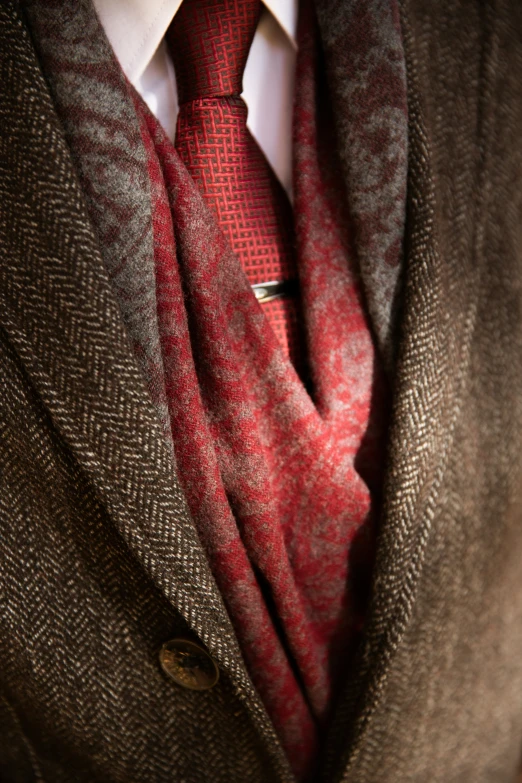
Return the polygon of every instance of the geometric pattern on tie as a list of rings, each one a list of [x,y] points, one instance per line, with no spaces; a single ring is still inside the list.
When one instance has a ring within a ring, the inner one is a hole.
[[[176,148],[208,205],[214,212],[251,285],[275,281],[297,281],[294,241],[292,209],[286,193],[274,174],[247,127],[247,107],[241,97],[243,72],[262,8],[260,0],[184,0],[166,35],[175,67],[180,106],[176,134]],[[277,337],[296,368],[301,374],[305,354],[302,335],[298,295],[294,295],[261,304]]]

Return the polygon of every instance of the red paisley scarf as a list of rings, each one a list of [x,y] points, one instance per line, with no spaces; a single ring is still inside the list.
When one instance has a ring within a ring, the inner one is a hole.
[[[147,155],[153,202],[153,227],[159,326],[171,427],[178,472],[188,503],[237,632],[246,662],[299,777],[309,770],[339,676],[355,633],[360,629],[372,551],[371,487],[379,494],[385,414],[385,382],[378,363],[364,309],[345,220],[342,187],[338,180],[333,128],[327,101],[315,106],[315,97],[327,95],[316,87],[313,26],[308,19],[309,34],[301,33],[296,143],[295,210],[297,217],[300,286],[303,300],[312,384],[306,390],[278,344],[235,256],[164,131],[136,93],[135,99]],[[353,573],[349,564],[356,540],[358,554]],[[362,577],[354,591],[355,571]]]

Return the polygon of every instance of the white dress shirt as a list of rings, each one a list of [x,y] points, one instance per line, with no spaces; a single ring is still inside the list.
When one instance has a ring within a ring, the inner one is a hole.
[[[242,96],[248,107],[248,126],[276,175],[291,197],[292,111],[296,52],[297,0],[264,0],[265,7],[258,25],[244,72]],[[96,11],[125,74],[140,93],[163,126],[170,138],[174,141],[178,105],[174,68],[164,41],[164,35],[183,0],[93,0]]]

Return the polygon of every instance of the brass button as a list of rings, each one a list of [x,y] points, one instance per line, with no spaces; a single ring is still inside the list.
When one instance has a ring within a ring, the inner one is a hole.
[[[165,673],[177,683],[186,688],[196,690],[206,690],[212,688],[217,682],[219,678],[219,669],[210,655],[199,645],[187,639],[177,638],[164,643],[159,654],[160,663]]]

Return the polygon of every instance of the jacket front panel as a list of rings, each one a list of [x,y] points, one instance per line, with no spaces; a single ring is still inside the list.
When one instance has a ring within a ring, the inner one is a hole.
[[[8,726],[9,747],[0,747],[0,769],[7,780],[77,781],[292,781],[276,737],[246,673],[234,635],[189,519],[155,412],[150,404],[107,279],[72,162],[16,2],[0,9],[1,116],[11,138],[1,149],[0,376],[0,460],[2,540],[2,725]],[[522,70],[522,18],[516,3],[454,4],[411,0],[403,5],[409,93],[410,141],[406,271],[386,491],[372,604],[365,640],[347,681],[328,743],[321,780],[359,783],[408,780],[512,782],[518,768],[522,733],[522,483],[521,152],[519,87]],[[164,678],[156,657],[162,642],[177,636],[189,636],[210,649],[222,672],[217,686],[202,694],[182,689]],[[332,31],[337,4],[324,1],[317,6],[325,40]]]

